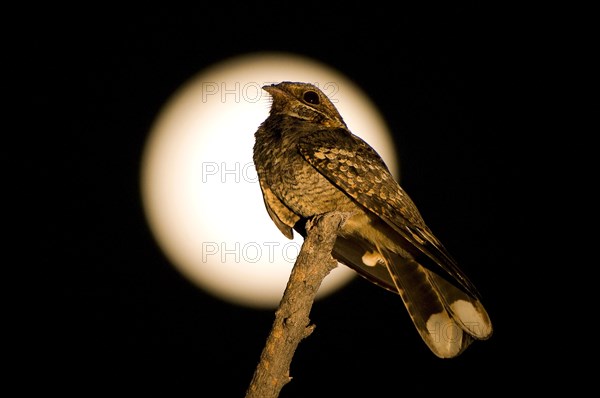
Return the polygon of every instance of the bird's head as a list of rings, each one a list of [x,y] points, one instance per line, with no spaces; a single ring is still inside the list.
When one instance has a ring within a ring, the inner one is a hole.
[[[272,99],[270,114],[273,115],[281,114],[320,124],[327,127],[338,127],[347,128],[347,127],[341,116],[331,101],[319,88],[310,83],[292,82],[280,82],[282,83],[263,86],[263,89],[271,95]]]

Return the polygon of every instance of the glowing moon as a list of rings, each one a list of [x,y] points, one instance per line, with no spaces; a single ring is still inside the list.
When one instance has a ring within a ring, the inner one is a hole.
[[[265,209],[252,160],[252,151],[255,131],[268,114],[270,105],[268,94],[260,87],[285,80],[310,82],[320,87],[335,104],[351,131],[368,141],[380,154],[393,172],[397,169],[394,146],[387,127],[376,108],[359,88],[339,72],[308,58],[278,53],[258,53],[228,60],[204,70],[180,88],[166,104],[158,116],[149,135],[144,151],[141,174],[141,188],[144,207],[150,227],[158,244],[175,267],[199,287],[224,300],[241,305],[263,308],[277,307],[303,240],[298,234],[291,241],[284,237],[269,218]],[[341,264],[324,280],[317,297],[322,297],[347,283],[356,273]]]

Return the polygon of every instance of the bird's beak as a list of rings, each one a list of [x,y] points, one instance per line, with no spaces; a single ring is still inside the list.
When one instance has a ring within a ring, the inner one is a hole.
[[[262,87],[263,89],[269,93],[274,103],[279,99],[285,98],[290,96],[290,94],[276,84],[272,84],[270,85],[266,85]]]
[[[273,95],[277,92],[282,92],[282,91],[276,84],[272,84],[270,85],[266,85],[262,87],[262,88],[270,94]]]

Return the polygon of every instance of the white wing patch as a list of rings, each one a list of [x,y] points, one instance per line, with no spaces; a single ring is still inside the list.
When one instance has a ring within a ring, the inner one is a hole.
[[[380,253],[376,252],[371,252],[367,251],[361,258],[363,263],[364,264],[370,267],[373,267],[379,264],[383,265],[384,264],[385,264],[384,260]]]

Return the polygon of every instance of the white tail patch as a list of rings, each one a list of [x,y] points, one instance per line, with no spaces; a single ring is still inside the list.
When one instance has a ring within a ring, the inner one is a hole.
[[[492,330],[490,321],[484,310],[480,310],[477,308],[470,302],[463,300],[457,300],[450,305],[451,310],[461,322],[462,324],[471,335],[479,339],[487,339],[490,335]]]
[[[442,358],[450,358],[456,356],[462,350],[463,344],[463,331],[450,317],[446,311],[433,314],[428,319],[426,324],[429,335],[429,345],[432,351],[438,356]]]

